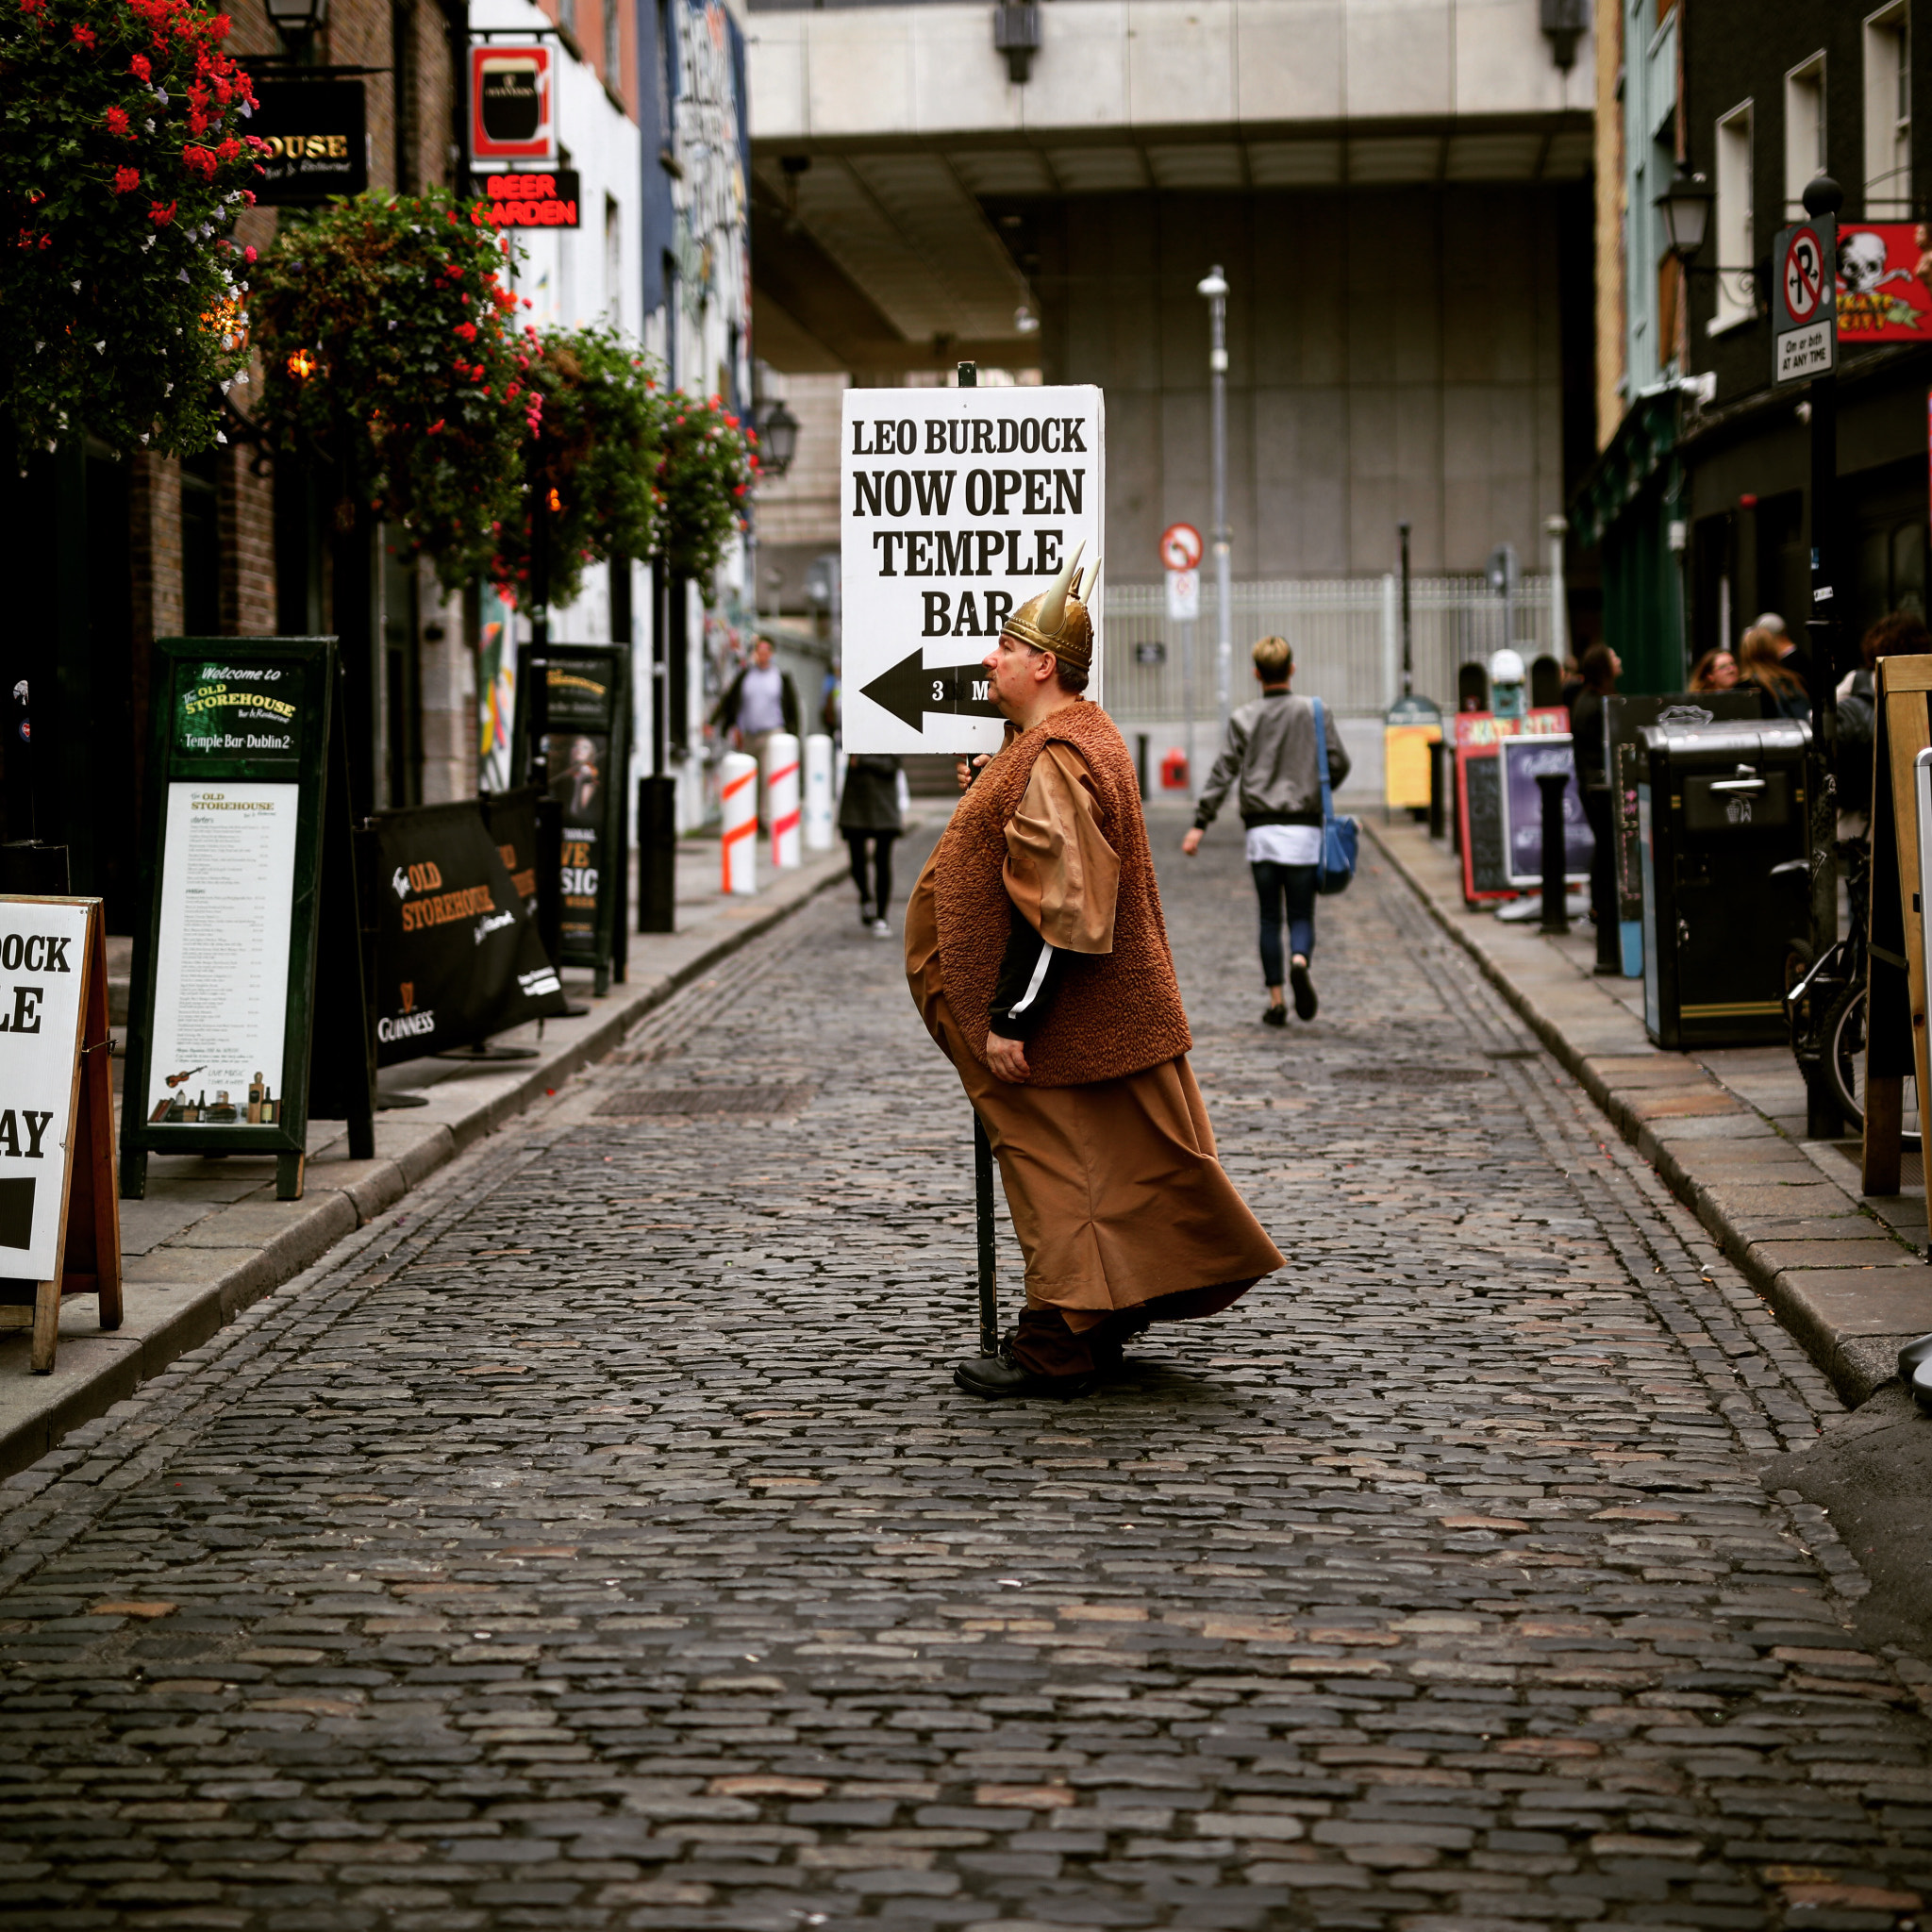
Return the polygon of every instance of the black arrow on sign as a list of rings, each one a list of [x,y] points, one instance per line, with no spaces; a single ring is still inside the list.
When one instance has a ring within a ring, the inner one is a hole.
[[[928,668],[923,662],[923,650],[917,649],[860,689],[862,694],[923,735],[923,715],[927,712],[990,717],[1002,715],[991,699],[991,676],[980,665],[955,665]]]

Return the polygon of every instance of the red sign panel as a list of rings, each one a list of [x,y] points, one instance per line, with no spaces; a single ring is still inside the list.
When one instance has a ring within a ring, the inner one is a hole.
[[[471,47],[471,142],[473,158],[479,163],[520,161],[543,163],[557,160],[554,58],[551,48],[541,43],[489,43]]]
[[[1932,341],[1932,234],[1924,224],[1897,223],[1844,225],[1839,230],[1837,271],[1838,330],[1841,343],[1852,345],[1888,341]]]

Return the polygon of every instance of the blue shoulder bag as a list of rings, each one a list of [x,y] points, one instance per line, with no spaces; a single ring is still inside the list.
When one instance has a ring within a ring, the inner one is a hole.
[[[1317,871],[1316,892],[1330,895],[1343,891],[1352,879],[1357,860],[1358,824],[1353,816],[1337,816],[1333,806],[1323,701],[1312,699],[1321,786],[1323,849]]]

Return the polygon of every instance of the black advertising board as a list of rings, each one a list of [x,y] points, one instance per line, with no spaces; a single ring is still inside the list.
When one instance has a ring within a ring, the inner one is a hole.
[[[1636,922],[1642,918],[1641,857],[1638,809],[1638,785],[1646,781],[1648,767],[1639,735],[1645,727],[1660,724],[1677,726],[1754,720],[1763,715],[1759,693],[1755,690],[1641,696],[1607,695],[1603,708],[1607,772],[1611,787],[1620,921]]]
[[[143,1195],[148,1154],[273,1153],[282,1198],[300,1196],[311,1099],[311,1051],[319,1038],[329,1105],[350,1120],[352,1154],[371,1155],[371,1085],[334,639],[168,640],[156,643],[142,884],[144,911],[134,937],[122,1131],[122,1193]]]
[[[491,793],[483,800],[490,833],[509,874],[514,890],[521,896],[533,922],[538,911],[536,788],[525,785],[507,791]]]
[[[549,792],[561,808],[563,830],[560,878],[562,914],[559,965],[592,969],[600,995],[608,988],[624,872],[627,862],[625,797],[629,757],[629,645],[549,643],[547,650],[545,732]],[[520,649],[516,698],[514,775],[520,785],[530,775],[529,645]]]
[[[255,91],[258,106],[246,131],[269,144],[269,155],[258,157],[264,171],[254,183],[258,201],[266,206],[316,205],[332,196],[359,194],[369,186],[363,82],[355,78],[258,81]]]
[[[375,902],[376,1052],[378,1064],[390,1065],[471,1044],[527,1021],[563,1013],[566,1006],[557,971],[544,953],[525,894],[518,889],[481,804],[473,800],[377,813],[371,823],[376,859],[368,890]]]

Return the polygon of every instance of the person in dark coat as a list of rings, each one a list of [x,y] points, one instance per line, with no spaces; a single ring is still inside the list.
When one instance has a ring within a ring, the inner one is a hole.
[[[898,796],[901,759],[891,755],[856,754],[848,756],[838,824],[848,844],[852,874],[859,894],[860,926],[879,938],[890,938],[891,930],[886,915],[891,893],[891,848],[903,827]],[[868,891],[867,847],[871,846],[871,888]]]
[[[1581,665],[1582,684],[1570,708],[1574,756],[1582,805],[1595,842],[1590,881],[1596,946],[1595,974],[1606,976],[1622,975],[1620,916],[1615,866],[1615,812],[1607,767],[1605,701],[1613,691],[1622,662],[1610,645],[1598,641],[1586,652]]]

